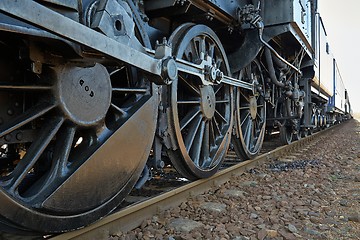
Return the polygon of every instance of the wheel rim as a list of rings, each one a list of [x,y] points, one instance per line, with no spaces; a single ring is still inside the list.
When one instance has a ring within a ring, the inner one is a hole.
[[[304,129],[300,132],[302,133],[302,137],[307,137],[309,134],[309,130],[308,129]]]
[[[283,144],[287,144],[287,145],[291,143],[293,134],[292,129],[292,128],[284,125],[280,127],[280,139],[282,143]]]
[[[196,77],[183,73],[179,73],[178,79],[174,81],[171,87],[171,96],[172,120],[170,124],[174,126],[174,134],[176,138],[178,150],[174,151],[170,151],[170,158],[177,170],[187,178],[192,179],[208,177],[214,174],[220,166],[225,155],[229,144],[232,121],[231,111],[232,107],[232,96],[231,87],[224,84],[204,86]],[[174,50],[173,52],[176,57],[198,64],[203,60],[206,55],[210,56],[218,69],[219,69],[225,74],[229,74],[229,68],[224,49],[213,31],[207,27],[202,25],[193,26],[186,24],[178,28],[170,38]]]
[[[293,134],[293,137],[295,141],[300,140],[302,136],[302,134],[300,130],[298,130],[296,134]]]
[[[296,128],[296,133],[293,134],[293,140],[298,141],[296,140],[300,140],[303,134],[302,132],[304,131],[301,129],[301,126],[303,121],[301,117],[300,120],[297,119],[293,121],[297,121],[295,122]]]
[[[0,213],[10,225],[15,222],[21,228],[47,233],[68,231],[84,226],[99,219],[114,209],[129,192],[141,173],[150,151],[154,135],[157,115],[157,99],[151,95],[154,89],[136,69],[121,65],[105,67],[99,63],[85,67],[69,62],[67,64],[54,67],[43,66],[43,73],[38,76],[23,72],[24,80],[0,80],[0,98],[5,101],[0,111],[1,122],[0,131],[2,152],[0,156],[2,162],[9,162],[0,166],[1,175],[0,182]],[[10,43],[3,43],[2,48],[19,47]],[[130,156],[133,161],[128,161]]]
[[[308,133],[310,135],[312,135],[314,131],[314,129],[316,129],[318,124],[317,117],[315,113],[313,113],[311,119],[311,123],[312,127],[309,128]]]
[[[239,74],[239,79],[248,82],[254,82],[256,86],[254,90],[252,91],[246,89],[238,88],[236,90],[235,117],[236,123],[236,136],[233,140],[234,148],[239,156],[244,159],[250,159],[256,156],[261,149],[263,142],[265,132],[266,118],[266,104],[264,98],[264,81],[260,65],[256,59],[251,64],[243,69]]]

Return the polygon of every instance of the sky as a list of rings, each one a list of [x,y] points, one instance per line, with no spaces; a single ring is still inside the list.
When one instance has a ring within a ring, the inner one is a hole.
[[[323,20],[327,34],[331,50],[335,57],[343,79],[345,86],[348,90],[351,106],[354,113],[360,113],[360,0],[345,0],[341,1],[335,0],[319,0],[319,12]]]

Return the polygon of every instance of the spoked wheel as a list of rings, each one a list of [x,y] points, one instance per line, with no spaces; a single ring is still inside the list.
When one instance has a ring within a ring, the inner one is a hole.
[[[305,129],[301,130],[301,136],[305,138],[309,135],[309,129]]]
[[[71,230],[87,225],[99,219],[117,207],[135,184],[142,171],[151,148],[154,135],[157,115],[157,100],[152,95],[152,85],[145,81],[145,77],[135,69],[124,65],[114,64],[105,66],[98,63],[81,64],[69,61],[55,66],[43,65],[42,74],[33,74],[26,70],[26,61],[19,60],[16,56],[19,46],[25,48],[19,43],[1,41],[0,48],[3,53],[0,60],[1,75],[0,80],[0,97],[1,101],[0,114],[0,215],[7,225],[16,228],[49,233]],[[9,72],[12,68],[18,71]]]
[[[179,72],[178,79],[173,82],[171,88],[171,119],[169,124],[173,127],[176,140],[176,150],[169,150],[168,154],[175,168],[184,176],[189,179],[205,178],[214,174],[219,168],[226,153],[231,138],[230,134],[232,125],[232,90],[230,86],[222,84],[210,83],[206,85],[196,76],[181,72]],[[197,64],[199,64],[206,60],[212,59],[210,63],[225,74],[229,74],[229,67],[225,52],[219,40],[213,31],[209,28],[203,25],[192,25],[186,24],[179,27],[173,34],[170,39],[173,47],[173,52],[177,58],[182,59]]]
[[[314,132],[314,131],[311,127],[308,131],[308,135],[312,135]]]
[[[286,126],[285,124],[280,127],[280,139],[281,143],[287,145],[291,143],[292,141],[293,134],[292,127]]]
[[[316,114],[314,113],[313,112],[311,119],[311,125],[314,127],[310,127],[308,131],[308,134],[311,135],[314,133],[314,128],[315,130],[318,124],[318,119]]]
[[[301,125],[302,119],[298,120],[297,118],[296,123],[296,133],[293,133],[293,140],[296,141],[301,139],[302,138],[302,134],[303,134],[301,129]]]
[[[266,117],[266,103],[264,99],[264,80],[260,65],[258,61],[254,60],[251,64],[240,71],[239,79],[255,84],[254,90],[252,91],[246,89],[238,88],[236,90],[235,115],[235,121],[236,135],[232,139],[233,145],[236,152],[242,159],[250,159],[256,156],[261,149],[265,133]]]
[[[300,140],[302,137],[302,133],[299,129],[294,135],[293,133],[293,140],[296,141]]]

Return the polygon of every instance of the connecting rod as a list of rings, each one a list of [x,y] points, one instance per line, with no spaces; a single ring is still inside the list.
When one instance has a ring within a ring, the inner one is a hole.
[[[205,68],[208,66],[198,65],[178,59],[174,59],[169,55],[161,55],[162,58],[158,58],[156,51],[140,51],[132,48],[92,29],[60,14],[34,1],[8,0],[0,0],[0,11],[10,16],[19,18],[51,33],[55,35],[93,49],[117,60],[124,62],[151,74],[160,80],[153,81],[158,84],[170,84],[177,76],[177,72],[181,71],[198,76],[206,84],[206,73]],[[229,76],[225,76],[220,73],[216,84],[223,83],[252,90],[254,85]],[[28,8],[28,12],[23,10]],[[171,54],[170,50],[167,54]]]

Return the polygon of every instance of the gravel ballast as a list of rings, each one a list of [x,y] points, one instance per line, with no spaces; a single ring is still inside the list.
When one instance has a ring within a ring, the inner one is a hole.
[[[236,240],[259,239],[359,239],[360,233],[360,123],[354,119],[343,124],[340,131],[336,130],[336,134],[324,134],[318,143],[300,152],[295,153],[291,160],[282,161],[282,159],[264,163],[256,168],[239,176],[232,178],[229,182],[209,190],[203,195],[190,198],[179,206],[162,212],[143,222],[140,227],[129,232],[108,236],[111,240],[124,239],[232,239]]]

